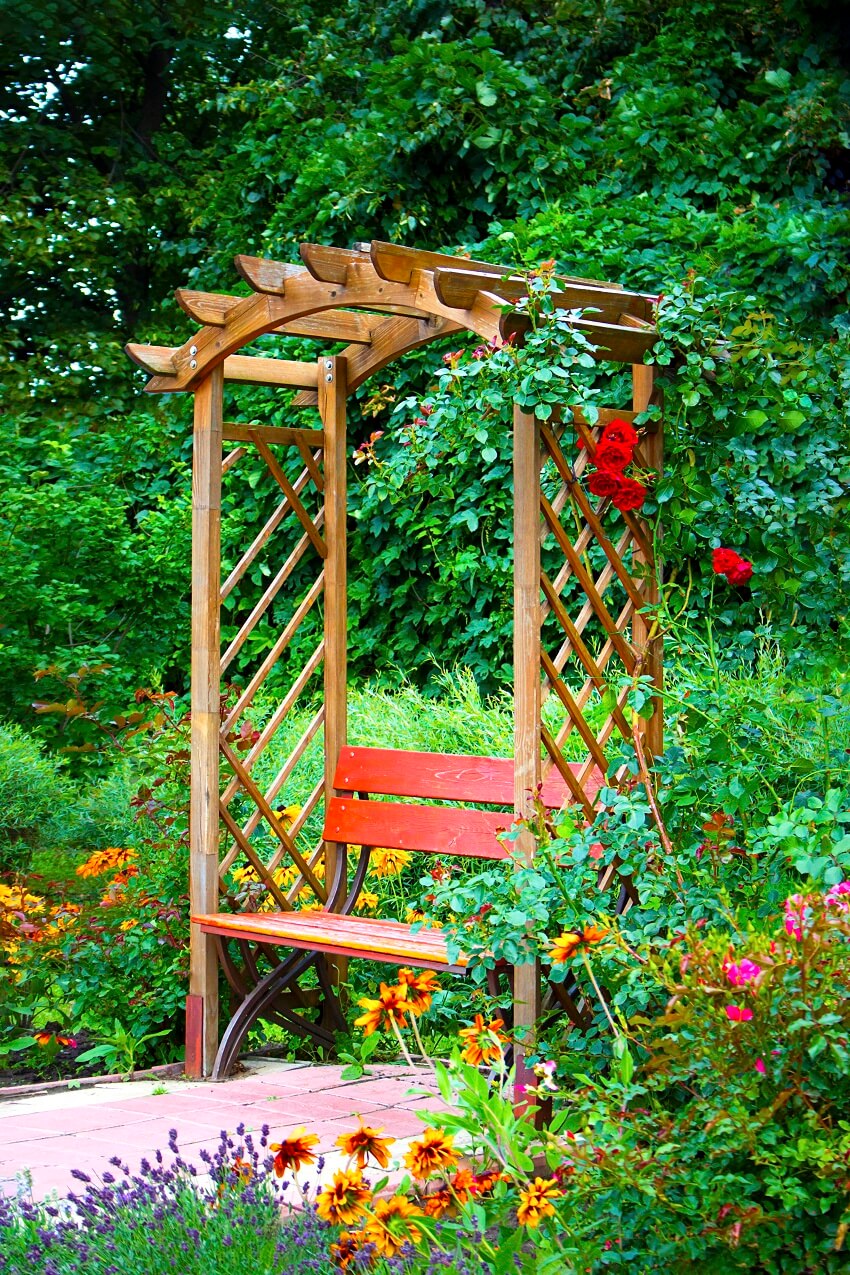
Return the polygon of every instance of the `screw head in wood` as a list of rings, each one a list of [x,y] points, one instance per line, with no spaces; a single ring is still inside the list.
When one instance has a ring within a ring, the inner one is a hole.
[[[328,374],[326,377],[326,382],[330,383],[334,380],[332,374]]]
[[[332,360],[329,359],[325,361],[325,366],[328,371],[332,370]]]
[[[197,353],[197,346],[193,344],[190,348],[190,355],[195,356]]]
[[[190,362],[190,368],[194,370],[197,366],[197,360],[195,359],[191,359]]]

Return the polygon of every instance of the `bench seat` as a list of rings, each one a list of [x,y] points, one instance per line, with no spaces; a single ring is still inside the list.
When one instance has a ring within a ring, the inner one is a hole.
[[[310,912],[217,914],[192,917],[203,932],[223,938],[250,940],[282,945],[297,949],[373,960],[389,964],[407,965],[453,973],[465,971],[466,959],[462,954],[455,963],[449,963],[443,933],[437,928],[424,928],[413,934],[408,923],[315,910]]]

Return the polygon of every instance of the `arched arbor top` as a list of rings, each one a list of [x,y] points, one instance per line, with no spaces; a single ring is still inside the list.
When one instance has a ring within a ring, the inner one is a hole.
[[[177,348],[130,344],[126,347],[129,357],[153,376],[145,388],[150,392],[191,392],[217,367],[223,363],[225,380],[293,387],[301,391],[296,401],[303,406],[317,402],[317,363],[242,356],[237,352],[262,334],[277,333],[345,343],[349,393],[382,367],[412,349],[457,332],[468,331],[487,341],[524,332],[529,318],[509,307],[528,295],[529,280],[510,269],[488,263],[375,241],[350,250],[310,244],[300,245],[301,264],[291,264],[243,255],[235,257],[237,271],[253,292],[246,297],[178,288],[175,295],[182,309],[203,327]],[[640,364],[657,337],[653,320],[656,297],[597,280],[555,275],[558,291],[552,296],[556,306],[575,313],[575,325],[595,345],[598,359]]]

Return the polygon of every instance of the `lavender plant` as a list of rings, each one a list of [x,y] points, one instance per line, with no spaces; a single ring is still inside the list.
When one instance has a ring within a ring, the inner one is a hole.
[[[111,1162],[113,1168],[96,1181],[79,1169],[72,1172],[82,1188],[59,1201],[40,1203],[25,1197],[0,1199],[0,1270],[6,1275],[187,1275],[228,1275],[250,1269],[254,1275],[278,1275],[293,1271],[309,1275],[329,1275],[328,1245],[335,1232],[294,1191],[291,1177],[279,1182],[274,1173],[267,1126],[263,1127],[258,1143],[239,1125],[235,1138],[223,1130],[215,1153],[200,1151],[201,1166],[190,1164],[180,1155],[176,1131],[172,1130],[168,1157],[160,1150],[135,1173],[116,1155]]]

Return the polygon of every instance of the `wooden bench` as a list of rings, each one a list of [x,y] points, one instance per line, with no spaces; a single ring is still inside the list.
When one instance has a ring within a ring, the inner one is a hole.
[[[483,860],[503,860],[510,855],[498,836],[513,823],[514,787],[513,761],[509,759],[356,747],[342,748],[333,784],[338,793],[327,804],[323,833],[325,842],[362,847],[350,886],[344,877],[344,856],[339,856],[342,871],[328,889],[332,908],[322,910],[202,915],[191,918],[205,932],[216,937],[226,974],[242,1002],[223,1037],[213,1076],[220,1077],[229,1073],[246,1032],[255,1020],[274,1005],[280,1021],[327,1046],[345,1025],[333,989],[326,956],[357,957],[391,965],[406,965],[462,975],[466,962],[462,955],[450,963],[443,934],[437,927],[415,931],[408,923],[353,914],[368,871],[372,848],[382,848]],[[285,960],[274,959],[273,969],[249,990],[227,952],[227,940],[237,941],[246,957],[251,943],[289,948],[294,954]],[[310,1021],[304,1014],[311,1000],[296,985],[309,966],[315,966],[326,1003],[321,1022]],[[545,809],[558,810],[573,798],[562,775],[552,772],[541,787],[540,799]],[[605,780],[597,769],[584,784],[591,802]],[[382,798],[398,798],[469,803],[465,806],[412,804]],[[499,810],[469,808],[474,805],[503,807]]]

